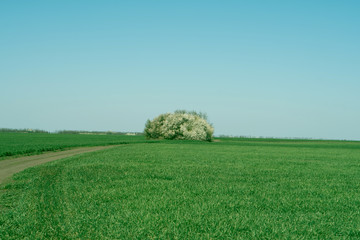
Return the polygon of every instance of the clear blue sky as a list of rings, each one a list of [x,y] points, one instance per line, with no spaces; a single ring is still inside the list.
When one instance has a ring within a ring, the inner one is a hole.
[[[331,139],[360,139],[360,1],[206,1],[99,1],[8,1],[0,1],[0,127],[13,128],[35,128],[53,131],[65,129],[90,130],[142,131],[146,120],[163,113],[181,109],[202,111],[207,113],[215,128],[215,134],[255,136],[326,138]]]

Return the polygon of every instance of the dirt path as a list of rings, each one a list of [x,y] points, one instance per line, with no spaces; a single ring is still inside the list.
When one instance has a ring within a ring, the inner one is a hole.
[[[57,152],[52,152],[46,153],[39,155],[28,156],[16,158],[5,160],[0,161],[0,184],[6,179],[11,176],[15,173],[19,172],[29,167],[30,167],[51,161],[72,156],[74,155],[101,150],[117,146],[116,144],[111,146],[104,146],[86,147],[76,148],[69,150]]]

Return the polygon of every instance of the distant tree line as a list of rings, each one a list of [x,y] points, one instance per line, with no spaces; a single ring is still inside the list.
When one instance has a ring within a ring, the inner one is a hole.
[[[37,129],[18,129],[4,128],[0,128],[0,132],[11,132],[28,133],[49,133],[48,131]]]
[[[59,130],[52,133],[61,134],[85,134],[104,135],[143,135],[143,133],[139,132],[125,132],[105,131],[92,131],[74,130]],[[4,128],[0,128],[0,133],[3,132],[3,133],[8,132],[27,133],[51,133],[51,132],[43,130],[37,129],[18,129]]]
[[[143,135],[143,133],[139,132],[125,132],[107,131],[91,131],[73,130],[58,130],[60,131],[56,131],[56,133],[61,134],[86,134],[103,135]]]

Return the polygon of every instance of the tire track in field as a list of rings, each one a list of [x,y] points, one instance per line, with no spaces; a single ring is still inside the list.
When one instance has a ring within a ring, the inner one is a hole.
[[[45,153],[40,155],[35,155],[3,160],[0,161],[0,185],[6,179],[10,177],[15,173],[19,172],[29,167],[35,166],[41,164],[52,161],[80,154],[90,152],[111,148],[120,145],[113,145],[109,146],[105,146],[85,147],[76,148],[69,150],[64,151],[56,152]]]

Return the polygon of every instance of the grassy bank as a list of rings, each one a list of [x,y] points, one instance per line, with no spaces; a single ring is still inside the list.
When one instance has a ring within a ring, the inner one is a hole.
[[[208,143],[176,142],[167,142],[154,144],[131,144],[96,153],[91,153],[65,159],[28,169],[14,176],[14,181],[2,186],[1,194],[0,239],[17,239],[27,237],[32,239],[213,239],[339,239],[360,238],[360,158],[359,143],[355,142],[298,141],[284,140],[280,141],[224,139],[220,142]]]

